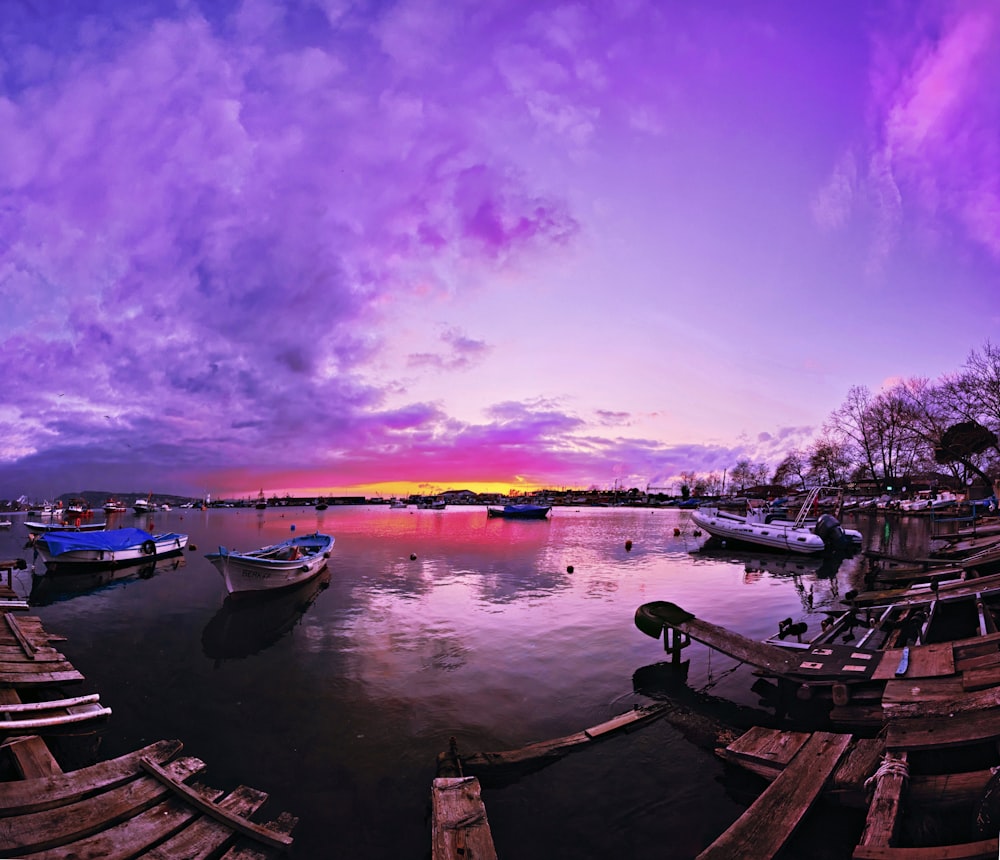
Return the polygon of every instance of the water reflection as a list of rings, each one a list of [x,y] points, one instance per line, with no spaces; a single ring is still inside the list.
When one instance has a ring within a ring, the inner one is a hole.
[[[140,565],[113,569],[93,570],[77,573],[32,573],[28,603],[33,606],[48,605],[56,601],[64,600],[112,587],[124,587],[127,583],[149,579],[163,572],[175,571],[186,565],[185,556],[175,556]]]
[[[244,596],[234,599],[228,595],[221,608],[205,627],[201,637],[204,655],[216,660],[243,658],[258,653],[274,644],[297,624],[319,595],[330,584],[331,572],[327,568],[320,575],[297,587],[279,593]]]

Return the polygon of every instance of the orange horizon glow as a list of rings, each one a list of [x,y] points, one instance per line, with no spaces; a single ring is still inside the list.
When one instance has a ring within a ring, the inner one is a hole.
[[[416,495],[435,496],[447,491],[464,490],[479,494],[494,494],[510,496],[523,495],[556,488],[549,485],[505,482],[406,482],[398,481],[333,487],[329,486],[286,487],[270,490],[264,486],[263,491],[266,498],[281,498],[287,496],[296,498],[309,497],[320,498],[362,496],[366,498],[391,497],[405,498]],[[258,487],[252,490],[209,490],[213,499],[226,498],[236,499],[257,497],[262,488]]]

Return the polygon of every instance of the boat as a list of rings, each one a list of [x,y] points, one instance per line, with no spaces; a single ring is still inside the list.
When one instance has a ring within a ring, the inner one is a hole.
[[[328,509],[328,505],[324,498],[320,498],[316,500],[314,507],[318,511],[324,511]]]
[[[45,532],[37,537],[34,542],[35,550],[42,558],[48,571],[53,573],[115,568],[146,563],[182,552],[188,541],[188,535],[175,533],[152,534],[138,528],[124,528],[111,531],[70,531],[58,530]]]
[[[756,668],[757,673],[776,682],[780,708],[795,708],[842,730],[888,726],[887,732],[904,738],[909,746],[938,746],[1000,739],[1000,581],[985,577],[935,592],[918,590],[884,605],[853,608],[823,623],[819,634],[804,641],[809,628],[788,618],[778,622],[778,634],[762,642],[704,621],[674,604],[660,600],[639,606],[634,617],[637,628],[655,639],[664,633],[664,647],[675,665],[681,665],[681,651],[693,639]],[[972,715],[973,720],[952,720],[957,714]]]
[[[89,503],[83,498],[75,497],[70,499],[65,508],[63,514],[64,518],[69,519],[80,518],[90,516],[92,513]]]
[[[266,509],[267,505],[266,499],[263,490],[261,489],[257,500],[255,504],[255,509],[260,510]]]
[[[229,550],[221,545],[217,553],[206,554],[206,558],[220,571],[229,595],[238,595],[265,592],[297,585],[317,575],[326,565],[335,541],[334,536],[318,533],[293,537],[283,542],[244,553]]]
[[[427,510],[445,510],[447,505],[446,501],[442,499],[438,499],[434,500],[427,500],[418,502],[416,506],[418,509]]]
[[[107,522],[68,523],[54,522],[47,523],[26,520],[24,524],[29,534],[29,541],[33,540],[40,535],[55,532],[87,532],[102,531],[106,529]]]
[[[0,523],[0,529],[8,529],[12,527],[13,523],[9,520],[2,520]]]
[[[151,493],[145,498],[137,498],[133,504],[133,509],[136,515],[143,515],[153,511],[153,506],[151,500]]]
[[[488,518],[539,520],[546,519],[551,509],[551,505],[523,504],[508,504],[501,508],[487,508]]]
[[[403,509],[407,508],[407,503],[403,500],[397,498],[393,498],[390,502],[389,507],[392,509]]]
[[[773,518],[765,505],[747,505],[747,513],[743,515],[726,511],[718,507],[703,506],[692,512],[691,519],[699,527],[718,540],[765,547],[774,550],[804,554],[817,554],[830,551],[850,550],[862,544],[862,535],[858,530],[843,528],[836,517],[828,513],[821,514],[815,519],[810,519],[818,510],[821,493],[840,492],[835,488],[817,487],[810,491],[803,502],[794,520]]]
[[[125,504],[114,498],[110,498],[103,504],[103,509],[107,514],[125,512],[127,509]]]

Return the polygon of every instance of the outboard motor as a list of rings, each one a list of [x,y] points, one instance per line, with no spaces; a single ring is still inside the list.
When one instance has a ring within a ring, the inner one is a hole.
[[[846,542],[846,538],[839,522],[836,518],[830,514],[824,514],[819,517],[814,528],[814,533],[821,537],[827,549],[841,548]]]

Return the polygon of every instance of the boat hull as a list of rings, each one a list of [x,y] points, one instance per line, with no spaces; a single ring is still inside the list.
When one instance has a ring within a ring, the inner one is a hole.
[[[39,537],[35,542],[35,548],[43,560],[47,571],[54,574],[64,572],[78,573],[99,570],[110,570],[153,562],[182,553],[188,542],[188,535],[173,533],[148,536],[131,544],[111,548],[96,545],[92,547],[84,545],[62,551],[52,540],[60,536],[53,532]],[[104,535],[114,535],[113,531]]]
[[[551,509],[551,506],[507,506],[503,509],[487,508],[488,518],[518,519],[521,520],[543,520],[547,518]]]
[[[318,575],[326,565],[334,542],[334,537],[317,533],[290,539],[282,543],[248,553],[232,552],[221,546],[219,552],[205,555],[222,575],[228,593],[235,597],[287,589],[303,583]],[[286,557],[295,547],[303,554],[297,558]]]
[[[823,553],[827,548],[822,538],[814,533],[807,530],[780,523],[764,523],[750,522],[745,518],[709,509],[700,509],[692,512],[691,517],[693,522],[713,537],[730,542],[769,548],[778,551],[810,555]]]

